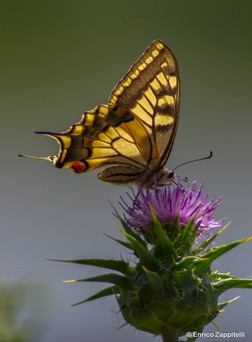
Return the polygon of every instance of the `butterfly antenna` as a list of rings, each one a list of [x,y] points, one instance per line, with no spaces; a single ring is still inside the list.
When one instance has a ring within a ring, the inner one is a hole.
[[[204,157],[192,160],[185,162],[182,163],[177,166],[173,169],[173,171],[179,168],[180,167],[185,165],[188,164],[199,161],[206,160],[212,158],[213,154],[213,153],[211,150],[209,154],[207,157]],[[187,177],[185,180],[186,181],[188,181]]]

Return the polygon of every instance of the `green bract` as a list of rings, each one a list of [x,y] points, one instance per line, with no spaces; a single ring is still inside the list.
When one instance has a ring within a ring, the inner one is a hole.
[[[197,227],[192,220],[181,229],[176,219],[172,224],[175,234],[172,239],[167,232],[167,226],[164,230],[153,211],[154,230],[152,236],[142,237],[135,232],[118,215],[123,227],[122,232],[127,241],[112,239],[131,250],[133,255],[130,261],[122,260],[89,259],[73,260],[58,260],[69,262],[100,267],[112,270],[114,272],[90,278],[73,280],[67,282],[105,282],[113,285],[84,300],[72,305],[76,305],[110,295],[116,296],[122,314],[126,322],[138,329],[146,331],[156,335],[164,335],[170,330],[175,331],[177,336],[182,336],[188,331],[194,331],[201,332],[206,324],[212,321],[220,312],[223,307],[231,302],[218,303],[218,297],[225,291],[232,288],[252,288],[252,279],[246,279],[211,271],[211,265],[213,261],[236,246],[251,239],[252,236],[228,244],[212,247],[213,240],[223,231],[225,227],[217,233],[200,244],[197,238]]]

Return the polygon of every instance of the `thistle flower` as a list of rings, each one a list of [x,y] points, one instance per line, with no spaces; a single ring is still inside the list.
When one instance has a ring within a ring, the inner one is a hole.
[[[177,217],[178,223],[182,228],[193,219],[195,224],[198,225],[198,234],[205,233],[211,229],[214,228],[220,227],[224,219],[220,220],[215,220],[214,215],[215,210],[221,203],[221,198],[216,199],[216,195],[209,200],[208,195],[203,197],[202,193],[203,187],[203,183],[201,183],[198,189],[197,182],[193,182],[192,186],[189,185],[185,188],[183,188],[179,179],[176,187],[171,183],[152,189],[147,189],[142,186],[139,187],[137,194],[132,187],[131,190],[131,194],[127,192],[127,195],[130,200],[130,205],[121,197],[120,205],[125,210],[124,218],[128,225],[139,232],[144,231],[149,231],[153,229],[153,220],[152,209],[153,209],[162,226],[166,226],[174,222]]]
[[[161,188],[147,190],[140,187],[137,195],[133,192],[128,197],[131,203],[127,204],[121,197],[120,204],[125,210],[124,218],[115,212],[123,227],[122,233],[127,241],[111,238],[116,242],[129,249],[132,253],[130,260],[85,259],[75,260],[57,260],[61,261],[96,266],[114,271],[89,278],[67,281],[71,282],[106,282],[112,285],[84,300],[73,305],[76,305],[110,295],[116,296],[120,310],[126,322],[136,328],[153,334],[162,336],[164,342],[173,342],[177,341],[188,332],[202,332],[205,326],[221,313],[222,308],[233,301],[218,302],[219,295],[231,288],[252,288],[252,279],[241,278],[211,270],[211,264],[218,258],[233,248],[251,239],[252,236],[231,243],[213,247],[212,242],[225,228],[199,242],[198,237],[207,233],[213,228],[220,227],[222,220],[214,219],[214,211],[220,205],[221,200],[214,197],[210,200],[202,195],[202,183],[198,188],[196,181],[185,189],[179,184],[173,187],[169,184]],[[187,340],[193,341],[197,338],[191,337]]]

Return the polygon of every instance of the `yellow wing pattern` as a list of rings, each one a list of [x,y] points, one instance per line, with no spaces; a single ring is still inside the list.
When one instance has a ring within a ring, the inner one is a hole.
[[[65,132],[58,133],[48,132],[37,132],[37,133],[50,136],[58,141],[60,147],[58,155],[42,159],[49,159],[57,168],[70,168],[79,173],[99,168],[106,167],[98,176],[101,180],[116,183],[142,182],[148,184],[152,183],[154,174],[159,179],[165,175],[164,166],[170,154],[177,128],[179,113],[179,72],[175,57],[165,44],[156,39],[148,48],[117,85],[113,90],[109,98],[108,105],[99,105],[92,110],[84,113],[80,121],[72,126]]]

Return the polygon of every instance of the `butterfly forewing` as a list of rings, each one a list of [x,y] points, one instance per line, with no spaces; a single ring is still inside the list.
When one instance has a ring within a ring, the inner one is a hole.
[[[129,71],[113,90],[109,100],[109,106],[112,108],[116,105],[129,108],[131,113],[142,122],[152,140],[152,145],[153,149],[152,154],[153,164],[158,159],[158,163],[161,168],[165,164],[170,152],[175,136],[177,128],[179,115],[179,92],[180,88],[179,81],[179,73],[176,60],[172,52],[159,40],[153,42],[135,64],[131,67]]]
[[[171,150],[177,128],[179,113],[179,74],[176,60],[172,53],[162,42],[157,40],[153,42],[112,91],[107,105],[101,105],[83,114],[81,120],[66,131],[61,133],[43,132],[36,132],[55,138],[61,147],[57,156],[47,158],[60,168],[65,167],[72,168],[75,172],[80,173],[103,167],[107,167],[98,175],[101,180],[118,183],[139,182],[150,183],[153,176],[162,170]]]

